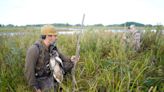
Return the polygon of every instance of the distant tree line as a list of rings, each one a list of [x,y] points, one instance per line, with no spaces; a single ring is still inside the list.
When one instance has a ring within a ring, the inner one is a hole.
[[[149,27],[157,26],[158,25],[144,24],[136,22],[124,22],[126,23],[118,24],[106,25],[100,24],[86,25],[88,26],[103,27],[123,27],[127,26],[134,25],[138,27],[146,27],[144,26]],[[68,23],[53,23],[52,25],[59,27],[72,27],[70,26],[80,27],[81,25],[82,24],[78,24],[72,25]],[[27,27],[40,27],[46,24],[33,24],[31,25],[24,25]],[[0,27],[16,27],[16,25],[10,24],[6,25],[0,24]]]
[[[15,25],[11,24],[6,25],[2,24],[0,24],[0,27],[15,27]]]
[[[119,24],[107,25],[109,27],[113,26],[111,27],[116,26],[122,27],[127,26],[134,25],[138,27],[146,27],[144,26],[152,27],[154,25],[148,24],[144,24],[136,22],[124,22],[126,23]]]

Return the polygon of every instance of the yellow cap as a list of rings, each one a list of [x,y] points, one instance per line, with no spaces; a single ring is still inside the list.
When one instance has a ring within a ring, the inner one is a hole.
[[[55,28],[53,27],[55,26],[49,25],[44,25],[41,29],[41,35],[57,35],[57,32]]]

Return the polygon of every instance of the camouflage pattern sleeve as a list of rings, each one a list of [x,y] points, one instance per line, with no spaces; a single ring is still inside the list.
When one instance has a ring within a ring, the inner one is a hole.
[[[140,46],[141,34],[140,32],[136,32],[134,36],[135,46],[135,50],[139,50],[140,48]]]

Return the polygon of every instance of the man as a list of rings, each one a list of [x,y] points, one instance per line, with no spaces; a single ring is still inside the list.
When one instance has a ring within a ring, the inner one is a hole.
[[[55,48],[52,50],[55,50],[59,56],[63,63],[63,67],[61,67],[65,73],[70,72],[73,67],[74,63],[80,59],[75,58],[75,56],[72,56],[71,59],[67,57],[66,57],[58,51],[57,47],[55,46],[54,45],[57,39],[57,33],[55,29],[52,25],[46,25],[41,28],[41,39],[35,42],[35,44],[30,47],[27,52],[26,58],[25,69],[25,75],[29,85],[34,88],[36,92],[48,91],[52,89],[54,89],[55,92],[58,90],[58,83],[53,76],[52,71],[51,71],[49,66],[50,62],[50,46],[54,46],[53,48]]]
[[[126,49],[129,48],[133,50],[138,51],[140,48],[140,43],[141,45],[140,41],[141,37],[141,33],[140,32],[136,30],[135,25],[130,25],[129,29],[128,27],[128,32],[125,33],[123,37],[124,42],[125,40]]]

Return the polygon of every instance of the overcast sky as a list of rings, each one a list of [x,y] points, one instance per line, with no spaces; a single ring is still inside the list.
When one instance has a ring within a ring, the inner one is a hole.
[[[16,25],[37,24],[59,23],[79,24],[81,23],[83,12],[86,16],[85,21],[85,25],[90,24],[96,24],[100,23],[105,25],[112,24],[118,24],[123,23],[127,21],[134,21],[146,24],[159,24],[159,23],[164,25],[164,0],[0,0],[0,24],[12,24]]]

